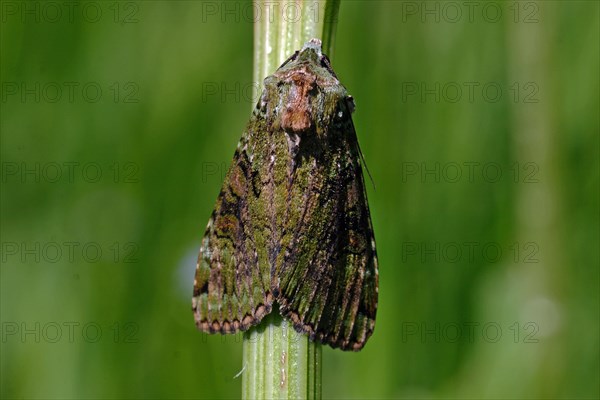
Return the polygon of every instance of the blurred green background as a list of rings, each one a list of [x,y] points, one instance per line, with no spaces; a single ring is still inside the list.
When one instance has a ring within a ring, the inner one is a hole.
[[[587,1],[489,2],[440,2],[352,1],[341,4],[333,68],[358,104],[353,121],[376,188],[367,185],[380,262],[380,298],[376,332],[360,354],[323,349],[323,394],[325,398],[599,398],[599,389],[599,3]],[[204,336],[195,329],[191,309],[193,271],[200,240],[225,172],[252,106],[252,11],[250,2],[151,1],[127,2],[2,2],[1,30],[1,212],[1,398],[51,399],[238,398],[241,391],[241,337]]]

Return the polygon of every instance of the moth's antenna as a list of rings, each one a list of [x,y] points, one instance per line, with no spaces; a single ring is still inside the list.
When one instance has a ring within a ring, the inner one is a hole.
[[[357,140],[357,145],[360,157],[367,173],[372,183],[374,191],[376,190],[376,186],[375,185],[374,180],[369,170],[363,155],[362,151],[358,142],[358,137]]]
[[[334,77],[337,79],[337,77],[331,66],[331,63],[328,57],[324,54],[323,54],[320,60],[322,66],[326,68],[332,75]]]
[[[372,183],[374,191],[376,188],[374,181],[370,172],[367,165],[360,146],[352,118],[350,118],[350,121],[356,142],[360,158]],[[355,104],[352,96],[348,96],[347,99],[346,104],[348,108],[348,112],[349,111],[351,115],[355,108]]]
[[[299,51],[295,51],[293,55],[291,56],[280,65],[278,69],[279,69],[283,67],[290,62],[295,60],[297,57],[299,53]]]

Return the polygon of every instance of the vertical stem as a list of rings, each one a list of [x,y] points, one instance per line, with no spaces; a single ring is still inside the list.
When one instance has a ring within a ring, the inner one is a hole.
[[[321,399],[321,344],[310,341],[307,336],[296,333],[291,324],[280,316],[278,308],[274,307],[272,313],[264,318],[261,323],[244,334],[243,351],[242,399]],[[254,28],[254,66],[253,81],[261,83],[266,76],[274,72],[295,50],[299,50],[305,42],[312,38],[322,39],[323,52],[332,58],[336,25],[340,1],[336,0],[316,1],[290,0],[275,2],[262,0],[254,3],[256,20]],[[255,92],[253,98],[259,98]]]
[[[254,2],[256,21],[254,27],[254,59],[253,82],[261,83],[261,85],[254,85],[255,90],[262,90],[262,83],[265,77],[271,74],[295,51],[300,49],[305,42],[312,38],[318,38],[322,40],[322,50],[332,60],[340,0],[323,0],[317,1],[303,0],[289,1],[291,0],[277,1],[262,0]],[[258,98],[255,92],[253,98]]]
[[[270,315],[266,316],[260,325],[244,334],[242,399],[321,399],[321,345],[310,341],[307,336],[296,332],[288,321],[284,320],[280,315],[278,310],[274,310]]]

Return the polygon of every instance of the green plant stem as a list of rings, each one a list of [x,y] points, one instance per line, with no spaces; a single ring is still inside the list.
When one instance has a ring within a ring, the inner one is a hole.
[[[265,317],[259,326],[252,329],[244,335],[244,345],[242,399],[321,399],[321,345],[310,341],[307,336],[297,333],[293,328],[290,323],[282,318],[277,310]]]
[[[278,308],[274,307],[272,313],[264,318],[261,323],[244,334],[243,347],[242,399],[321,399],[321,345],[309,340],[307,336],[296,333],[290,323],[281,317]],[[306,41],[312,38],[322,39],[323,52],[332,58],[336,25],[340,0],[328,0],[326,1],[260,1],[255,3],[257,19],[254,28],[254,66],[253,81],[261,83],[261,91],[264,78],[275,71],[293,52],[300,49]],[[253,98],[258,98],[257,92]]]
[[[261,84],[253,86],[258,90],[262,90],[262,82],[266,76],[271,74],[295,51],[300,49],[306,41],[312,38],[321,38],[323,51],[332,60],[336,26],[340,2],[339,0],[303,1],[305,0],[275,2],[262,0],[254,3],[256,8],[256,21],[254,27],[254,58],[253,81]]]

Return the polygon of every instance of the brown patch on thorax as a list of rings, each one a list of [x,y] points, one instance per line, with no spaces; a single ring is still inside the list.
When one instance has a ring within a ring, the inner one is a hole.
[[[303,68],[291,72],[287,80],[291,85],[283,113],[281,119],[281,125],[284,130],[289,130],[295,132],[307,131],[312,125],[312,117],[310,97],[309,92],[315,87],[316,79],[315,75]]]

